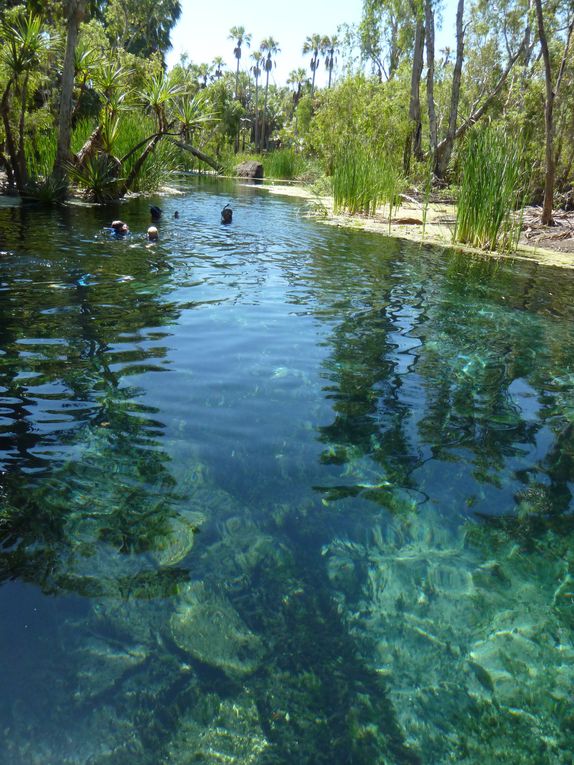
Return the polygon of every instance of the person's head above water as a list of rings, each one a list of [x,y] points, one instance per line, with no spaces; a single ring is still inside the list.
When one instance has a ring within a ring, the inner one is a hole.
[[[128,233],[129,229],[126,223],[120,220],[115,220],[111,223],[111,227],[116,234],[123,235]]]
[[[229,204],[227,203],[221,211],[221,223],[228,224],[232,222],[233,212]]]
[[[151,205],[150,208],[151,219],[155,221],[159,221],[162,216],[162,209],[155,205]]]
[[[147,231],[147,236],[150,241],[156,241],[158,238],[158,229],[154,226],[150,226]]]

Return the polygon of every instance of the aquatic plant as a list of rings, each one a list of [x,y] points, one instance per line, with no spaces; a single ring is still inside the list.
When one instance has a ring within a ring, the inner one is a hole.
[[[389,204],[389,218],[401,186],[401,178],[397,168],[389,156],[359,142],[353,142],[346,145],[341,149],[335,159],[333,177],[334,208],[336,212],[345,210],[352,214],[374,215],[381,204]]]
[[[299,176],[305,169],[305,161],[301,155],[291,148],[285,148],[274,151],[264,157],[263,161],[265,178],[270,178],[290,180]]]
[[[457,217],[453,236],[454,241],[489,250],[515,250],[519,238],[520,224],[513,216],[513,211],[519,206],[523,193],[522,151],[516,139],[492,127],[471,135],[462,156],[462,177],[457,203]]]

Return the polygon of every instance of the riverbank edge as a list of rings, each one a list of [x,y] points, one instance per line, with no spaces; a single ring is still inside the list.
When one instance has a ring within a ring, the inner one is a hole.
[[[309,188],[295,184],[291,185],[263,183],[258,187],[272,194],[287,196],[303,199],[309,203],[308,217],[321,223],[328,225],[355,229],[408,240],[419,244],[446,247],[496,259],[524,260],[538,264],[569,269],[574,269],[574,254],[521,244],[515,253],[507,253],[496,251],[487,251],[452,242],[452,228],[456,214],[455,206],[451,204],[429,203],[423,235],[423,223],[400,223],[403,219],[422,220],[423,206],[416,203],[406,201],[399,207],[393,210],[390,224],[387,214],[380,210],[374,218],[357,215],[334,213],[333,197],[315,195]]]

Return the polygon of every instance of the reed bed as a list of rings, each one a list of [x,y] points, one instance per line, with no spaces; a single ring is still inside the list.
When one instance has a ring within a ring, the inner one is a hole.
[[[521,204],[524,192],[524,178],[522,152],[515,139],[492,127],[474,134],[467,143],[462,158],[462,175],[457,204],[457,217],[453,235],[454,241],[487,250],[515,251],[520,233],[521,223],[512,213]]]
[[[264,157],[263,161],[265,178],[270,178],[282,180],[291,180],[296,178],[304,172],[306,168],[305,159],[292,148],[284,148],[275,150]]]
[[[333,175],[334,212],[345,210],[351,214],[375,215],[378,206],[389,205],[389,221],[403,182],[400,173],[390,157],[358,142],[348,144],[340,150],[335,159]]]

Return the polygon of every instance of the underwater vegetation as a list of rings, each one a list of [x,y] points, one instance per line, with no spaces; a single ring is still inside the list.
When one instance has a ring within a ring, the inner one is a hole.
[[[572,516],[574,461],[574,285],[529,265],[491,263],[334,229],[317,231],[289,201],[263,200],[256,190],[207,190],[199,184],[190,196],[176,198],[181,217],[151,250],[135,235],[125,242],[104,239],[94,210],[69,210],[44,218],[41,235],[24,211],[0,211],[8,239],[0,297],[0,613],[2,765],[247,765],[316,765],[569,764],[574,746],[574,527]],[[150,219],[148,200],[135,200],[124,210],[132,231],[144,231]],[[238,214],[232,228],[220,228],[217,213],[230,197]],[[173,220],[168,199],[160,201],[166,219]]]

